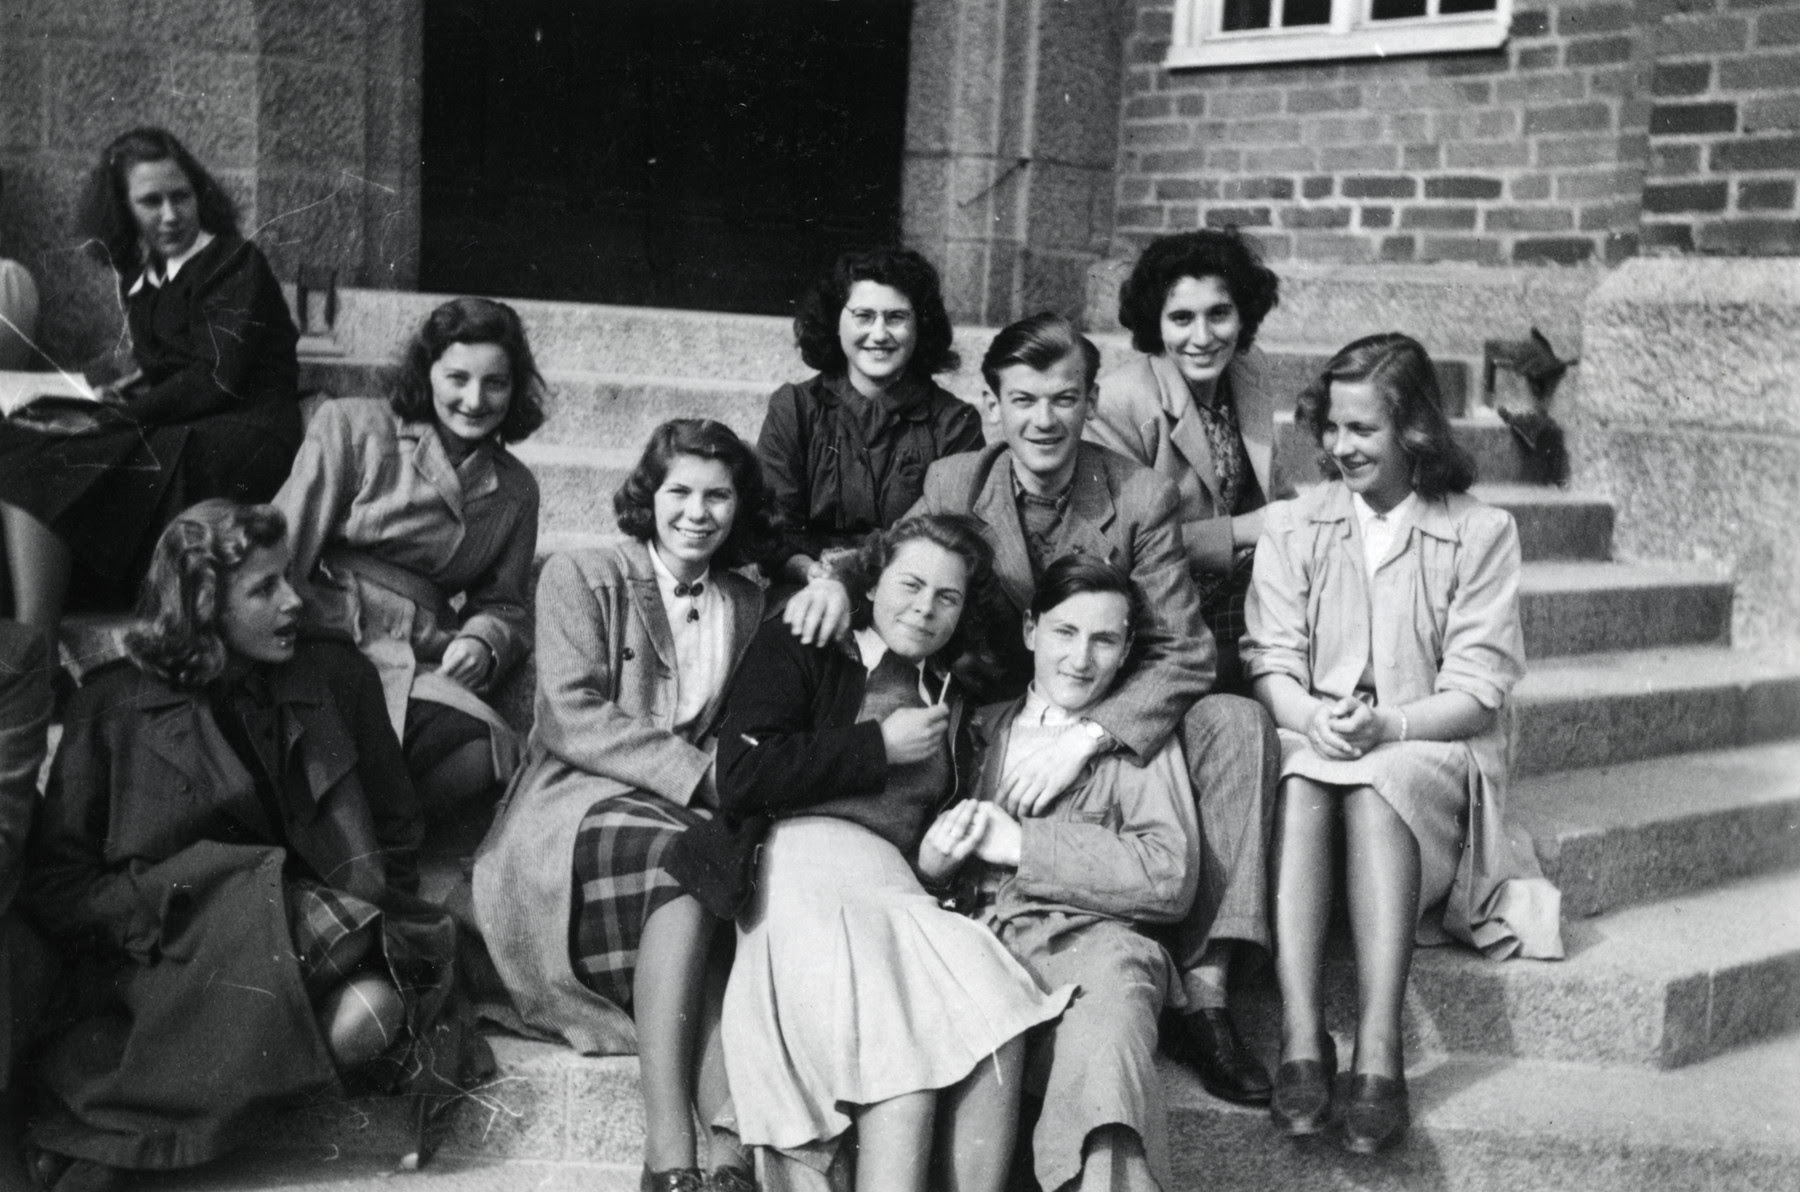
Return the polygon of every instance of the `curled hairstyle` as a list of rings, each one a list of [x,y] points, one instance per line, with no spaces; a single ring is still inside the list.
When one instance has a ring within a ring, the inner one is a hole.
[[[757,456],[728,425],[709,419],[682,418],[665,421],[652,432],[635,469],[615,492],[613,502],[620,531],[647,543],[656,539],[655,494],[666,479],[675,457],[683,455],[718,461],[729,470],[738,501],[731,530],[710,562],[726,569],[761,559],[774,545],[772,505]]]
[[[1100,354],[1095,344],[1062,315],[1046,311],[1026,317],[1003,328],[994,338],[983,357],[981,371],[988,388],[997,398],[1000,394],[999,374],[1006,368],[1021,364],[1041,372],[1077,353],[1083,358],[1084,393],[1092,393],[1100,364]]]
[[[243,504],[220,498],[200,502],[177,516],[159,537],[140,593],[136,625],[124,636],[127,654],[141,670],[179,688],[199,688],[219,677],[225,669],[229,649],[220,635],[219,622],[231,576],[254,549],[279,546],[286,540],[285,516],[275,506]]]
[[[793,323],[796,342],[806,364],[830,377],[846,372],[849,366],[839,338],[839,317],[856,282],[869,281],[893,288],[905,296],[913,307],[917,333],[913,354],[906,368],[908,375],[927,376],[957,369],[961,357],[952,349],[953,331],[944,305],[938,272],[924,256],[910,249],[884,248],[844,253],[800,300]]]
[[[873,531],[840,573],[850,591],[864,593],[852,615],[853,628],[869,628],[873,613],[872,594],[882,575],[902,547],[913,541],[929,541],[963,560],[967,575],[963,606],[955,631],[935,657],[941,665],[949,665],[986,638],[989,611],[999,597],[993,573],[993,551],[981,534],[981,524],[964,514],[924,514],[904,519],[884,530]]]
[[[1327,479],[1337,479],[1340,473],[1328,454],[1323,453],[1324,425],[1330,414],[1332,382],[1370,382],[1388,412],[1398,441],[1409,462],[1412,488],[1424,499],[1435,499],[1448,493],[1466,491],[1476,479],[1476,467],[1469,453],[1455,440],[1439,388],[1435,367],[1423,346],[1403,333],[1391,332],[1365,337],[1342,348],[1299,396],[1294,421],[1321,446],[1320,469]]]
[[[136,267],[142,258],[139,227],[129,204],[128,176],[132,168],[142,163],[173,160],[185,175],[195,191],[199,227],[215,235],[236,235],[238,230],[236,205],[223,189],[173,134],[161,128],[143,127],[126,132],[107,145],[85,183],[77,215],[77,225],[87,240],[85,247],[91,256],[122,274]]]
[[[427,423],[435,418],[430,368],[454,344],[494,344],[506,352],[511,372],[511,395],[509,407],[495,434],[504,443],[520,442],[540,427],[545,419],[545,384],[539,372],[519,316],[510,305],[484,298],[460,297],[437,306],[408,345],[390,378],[390,406],[402,420]]]
[[[1279,300],[1277,275],[1263,264],[1257,248],[1234,229],[1200,230],[1158,238],[1143,251],[1119,293],[1119,321],[1131,333],[1133,346],[1142,353],[1162,353],[1161,315],[1171,289],[1183,278],[1219,278],[1243,319],[1236,350],[1248,351],[1261,324]]]
[[[1135,640],[1142,616],[1141,599],[1128,573],[1114,562],[1096,556],[1072,552],[1057,558],[1046,568],[1034,591],[1028,614],[1034,622],[1072,597],[1085,593],[1118,593],[1127,601],[1127,632]]]

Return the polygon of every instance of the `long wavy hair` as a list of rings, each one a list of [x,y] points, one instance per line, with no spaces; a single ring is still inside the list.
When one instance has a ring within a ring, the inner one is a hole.
[[[775,545],[773,503],[766,486],[759,458],[728,425],[709,419],[684,418],[665,421],[651,433],[636,467],[614,494],[614,507],[620,531],[647,543],[656,539],[654,496],[666,478],[675,457],[685,455],[722,462],[731,475],[738,501],[732,528],[711,562],[727,569],[763,559]]]
[[[839,318],[856,281],[871,281],[897,290],[911,302],[917,326],[917,339],[905,372],[911,375],[928,376],[957,369],[961,357],[952,349],[953,331],[943,300],[939,273],[925,257],[910,249],[884,248],[845,252],[800,300],[794,319],[795,338],[805,364],[829,376],[841,375],[849,369],[839,336]]]
[[[1161,237],[1150,244],[1140,256],[1119,294],[1119,320],[1131,334],[1134,348],[1149,355],[1162,352],[1161,316],[1170,291],[1183,278],[1219,277],[1243,320],[1236,351],[1248,351],[1262,322],[1279,301],[1279,278],[1263,264],[1256,247],[1233,229],[1207,229]]]
[[[1342,348],[1298,397],[1294,421],[1320,446],[1319,469],[1327,479],[1337,479],[1341,473],[1323,448],[1324,424],[1329,415],[1331,384],[1336,381],[1371,383],[1391,417],[1397,438],[1410,463],[1411,486],[1423,499],[1436,499],[1448,493],[1466,491],[1476,480],[1476,466],[1470,454],[1456,441],[1445,409],[1434,365],[1423,346],[1407,335],[1391,332],[1364,337]]]
[[[399,363],[389,376],[389,403],[402,420],[427,423],[436,418],[430,372],[433,365],[452,344],[494,344],[507,353],[513,389],[508,410],[495,433],[504,444],[523,441],[545,422],[545,383],[537,367],[520,317],[510,305],[484,298],[462,297],[445,302],[434,310],[408,344]]]
[[[874,588],[901,548],[912,541],[928,541],[959,557],[965,564],[967,579],[964,603],[956,628],[931,661],[943,669],[967,655],[975,655],[978,644],[986,640],[990,613],[1000,595],[993,571],[993,550],[981,533],[981,524],[968,516],[956,514],[925,514],[904,519],[885,530],[873,531],[839,572],[849,591],[861,593],[852,614],[852,628],[863,629],[872,625]]]
[[[107,145],[85,183],[77,214],[77,225],[86,238],[85,248],[91,256],[124,275],[142,263],[140,231],[129,204],[128,177],[132,167],[148,162],[173,160],[195,189],[199,227],[215,235],[235,235],[239,232],[236,205],[222,187],[173,134],[159,127],[141,127],[124,133]]]
[[[178,688],[199,688],[217,679],[224,671],[230,653],[220,633],[219,622],[231,575],[255,549],[278,546],[286,540],[287,526],[282,512],[274,506],[243,504],[220,498],[200,502],[178,515],[159,537],[139,598],[136,625],[124,636],[127,655],[142,670]]]

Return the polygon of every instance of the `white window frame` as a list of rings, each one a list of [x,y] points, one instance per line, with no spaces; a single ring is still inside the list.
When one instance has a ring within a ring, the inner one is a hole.
[[[1506,42],[1512,18],[1513,0],[1497,0],[1493,11],[1438,15],[1439,0],[1427,0],[1427,14],[1423,17],[1377,21],[1368,18],[1372,0],[1333,0],[1330,24],[1285,28],[1279,25],[1286,0],[1271,0],[1271,27],[1229,32],[1221,30],[1224,7],[1222,0],[1176,0],[1172,41],[1163,65],[1170,68],[1228,67],[1275,63],[1457,52],[1494,49]]]

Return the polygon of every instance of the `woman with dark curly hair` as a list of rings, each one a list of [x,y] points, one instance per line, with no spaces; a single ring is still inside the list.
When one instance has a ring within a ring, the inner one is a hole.
[[[1279,395],[1269,389],[1261,354],[1252,350],[1258,328],[1278,300],[1278,277],[1263,265],[1254,247],[1232,230],[1206,230],[1161,237],[1144,250],[1120,293],[1119,316],[1140,355],[1101,377],[1097,416],[1088,423],[1088,437],[1161,472],[1180,490],[1183,541],[1220,657],[1214,689],[1247,693],[1238,659],[1243,603],[1265,503],[1289,493],[1274,491],[1270,471]]]
[[[850,639],[806,647],[781,623],[760,630],[731,690],[718,750],[721,804],[734,822],[773,821],[757,857],[754,888],[738,920],[738,950],[724,1004],[725,1059],[743,1140],[815,1165],[833,1160],[846,1129],[856,1128],[855,1188],[920,1192],[929,1185],[996,1192],[1004,1186],[1016,1127],[1025,1030],[1059,1015],[1070,991],[1044,994],[986,927],[940,907],[937,897],[977,842],[968,820],[927,840],[927,824],[972,787],[974,757],[967,709],[948,664],[984,630],[977,613],[992,579],[992,552],[972,519],[924,514],[873,535],[854,564],[860,601]],[[948,1178],[931,1179],[935,1157]]]
[[[416,898],[421,820],[372,668],[346,644],[298,637],[299,598],[288,582],[285,522],[277,509],[212,499],[177,515],[157,544],[125,659],[97,670],[73,697],[29,852],[22,904],[68,958],[66,1028],[49,1042],[38,1068],[46,1099],[29,1132],[34,1176],[59,1192],[100,1192],[121,1186],[122,1170],[196,1166],[239,1144],[258,1112],[302,1095],[339,1092],[352,1074],[377,1086],[449,1095],[485,1054],[461,1018],[444,1013],[452,988],[457,933],[452,917]]]
[[[106,147],[87,182],[79,218],[89,252],[116,272],[136,369],[100,388],[93,426],[76,435],[35,428],[28,416],[0,421],[0,514],[15,618],[54,635],[75,573],[84,594],[125,605],[160,530],[180,509],[208,496],[264,501],[282,484],[301,438],[295,329],[278,283],[258,248],[239,235],[235,208],[227,194],[171,133],[155,127],[125,132]]]
[[[483,698],[527,653],[532,629],[529,598],[540,494],[531,472],[506,449],[542,425],[544,390],[521,321],[511,306],[481,298],[458,298],[437,307],[411,342],[393,376],[390,399],[327,400],[313,417],[290,476],[274,499],[293,529],[294,574],[310,626],[348,633],[381,672],[387,710],[430,819],[443,820],[462,807],[479,817],[487,808],[481,796],[496,791],[516,770],[518,747],[511,729]]]
[[[777,585],[777,599],[805,583],[825,552],[855,546],[871,531],[892,525],[919,499],[926,469],[935,459],[980,448],[983,438],[978,411],[931,381],[932,376],[958,367],[937,270],[920,254],[907,249],[877,249],[844,254],[802,300],[794,320],[795,337],[805,363],[820,372],[808,381],[783,385],[770,399],[757,446],[783,527],[782,538],[766,566]]]
[[[767,550],[771,521],[759,464],[747,445],[720,422],[678,418],[654,430],[637,466],[613,498],[625,542],[550,558],[538,582],[536,721],[524,767],[475,860],[475,915],[523,1022],[562,1037],[583,1053],[639,1052],[646,1117],[646,1188],[677,1190],[701,1187],[693,1116],[710,1125],[727,1097],[716,1029],[731,934],[671,877],[664,863],[668,848],[718,808],[713,765],[714,737],[727,683],[761,620],[764,598],[758,585],[729,570]],[[751,1187],[734,1135],[715,1130],[706,1153],[714,1188]]]

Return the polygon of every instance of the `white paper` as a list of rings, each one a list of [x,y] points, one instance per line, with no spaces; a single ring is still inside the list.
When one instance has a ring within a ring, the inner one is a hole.
[[[80,375],[60,372],[35,372],[0,370],[0,415],[9,416],[40,398],[49,396],[77,398],[94,401],[99,400],[95,392]]]

